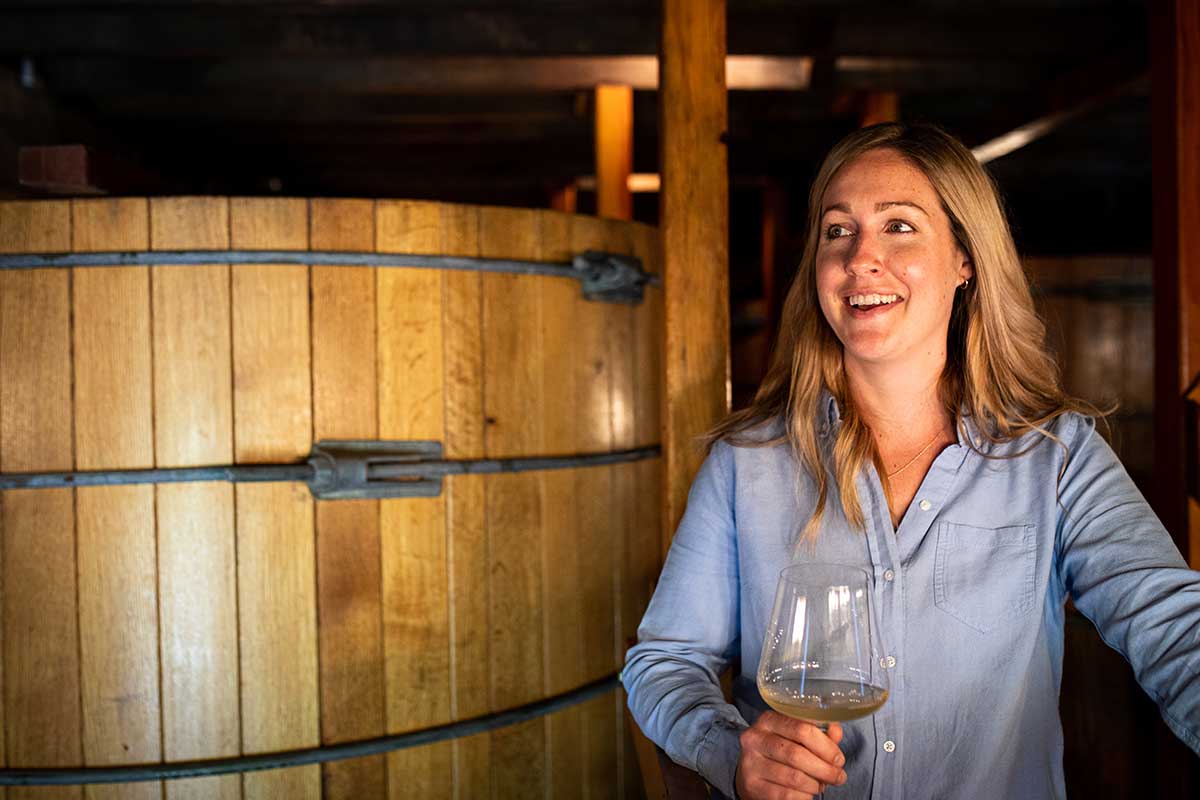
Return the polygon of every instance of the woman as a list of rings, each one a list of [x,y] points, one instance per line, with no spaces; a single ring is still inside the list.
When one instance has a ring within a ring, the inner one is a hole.
[[[812,187],[807,245],[787,301],[777,352],[753,405],[718,425],[623,675],[632,712],[642,729],[676,761],[697,771],[724,794],[744,798],[806,798],[828,786],[828,798],[1064,798],[1061,728],[1057,712],[1067,597],[1127,659],[1177,735],[1200,753],[1200,574],[1191,571],[1087,415],[1090,407],[1064,395],[993,185],[965,146],[933,127],[885,124],[852,133],[828,155]],[[891,697],[876,715],[828,731],[765,710],[753,682],[779,571],[792,559],[859,564],[874,576],[880,667]],[[739,655],[742,674],[734,678],[735,707],[724,702],[716,676]]]

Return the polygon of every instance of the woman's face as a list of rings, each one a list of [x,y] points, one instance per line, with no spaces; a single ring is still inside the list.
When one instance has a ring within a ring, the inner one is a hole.
[[[973,275],[972,267],[956,243],[938,197],[925,175],[894,150],[880,148],[868,152],[838,170],[824,194],[816,260],[817,293],[824,315],[844,347],[845,359],[857,361],[859,366],[895,364],[910,360],[944,359],[948,327],[957,286]]]

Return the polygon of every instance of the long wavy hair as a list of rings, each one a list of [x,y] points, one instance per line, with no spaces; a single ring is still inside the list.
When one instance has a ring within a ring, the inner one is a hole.
[[[845,517],[853,527],[862,530],[865,522],[855,481],[868,461],[874,463],[890,498],[890,487],[870,430],[855,409],[843,368],[843,346],[823,315],[818,301],[815,270],[822,200],[829,184],[841,168],[872,149],[885,148],[896,151],[925,175],[938,195],[956,241],[974,267],[974,279],[955,295],[947,337],[947,359],[939,384],[940,399],[956,426],[962,425],[961,414],[969,414],[983,438],[992,443],[1012,441],[1031,431],[1057,441],[1046,425],[1069,410],[1099,416],[1095,407],[1064,394],[1056,361],[1045,348],[1045,327],[1035,311],[1031,293],[994,183],[969,150],[955,138],[934,126],[887,123],[858,130],[839,142],[823,161],[810,191],[806,241],[799,267],[784,303],[781,326],[768,370],[750,406],[728,416],[706,436],[709,444],[722,439],[741,446],[764,446],[788,441],[796,459],[816,483],[817,500],[799,539],[810,540],[815,536],[828,501],[830,476],[835,480]],[[832,463],[827,463],[820,442],[823,419],[818,407],[823,390],[828,390],[838,404],[842,422],[832,449]],[[781,418],[783,432],[768,441],[751,433],[763,423]]]

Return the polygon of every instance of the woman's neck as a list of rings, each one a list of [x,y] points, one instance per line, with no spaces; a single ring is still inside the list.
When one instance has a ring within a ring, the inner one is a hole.
[[[863,364],[852,359],[845,359],[844,365],[848,386],[856,411],[877,436],[888,438],[928,437],[929,431],[945,424],[947,415],[942,402],[939,389],[945,358],[943,353],[941,359],[935,358],[901,364]]]

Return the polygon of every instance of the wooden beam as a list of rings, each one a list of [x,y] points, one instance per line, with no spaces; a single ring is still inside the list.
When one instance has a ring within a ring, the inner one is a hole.
[[[685,507],[688,490],[705,455],[695,440],[727,414],[730,400],[727,152],[724,142],[727,120],[727,103],[724,69],[726,39],[725,0],[663,0],[660,116],[662,181],[660,222],[665,280],[665,396],[663,441],[665,478],[663,541],[664,555]]]
[[[303,91],[311,93],[336,92],[363,95],[549,92],[589,90],[600,84],[628,85],[637,90],[657,89],[659,69],[655,55],[623,55],[619,56],[377,56],[369,58],[327,58],[323,59],[234,57],[204,62],[148,62],[108,58],[60,58],[45,63],[47,78],[60,93],[98,95],[135,92],[152,82],[162,85],[187,85],[192,92]],[[727,58],[729,88],[741,90],[803,90],[809,87],[812,59],[803,56],[734,55]]]
[[[1152,50],[1153,209],[1153,258],[1154,262],[1156,410],[1155,427],[1155,510],[1193,567],[1200,566],[1200,515],[1197,503],[1197,474],[1200,469],[1197,434],[1200,406],[1185,397],[1200,379],[1200,105],[1200,64],[1194,56],[1200,49],[1200,5],[1186,0],[1166,0],[1151,5],[1154,36]]]
[[[624,220],[632,220],[632,195],[629,185],[633,159],[633,92],[630,86],[602,85],[595,89],[595,140],[597,191],[597,214],[602,217]]]
[[[1050,112],[999,135],[973,148],[972,152],[980,163],[987,163],[1008,154],[1050,134],[1072,121],[1105,105],[1117,98],[1146,89],[1147,81],[1145,76],[1137,76],[1115,86],[1107,87],[1071,106]]]

